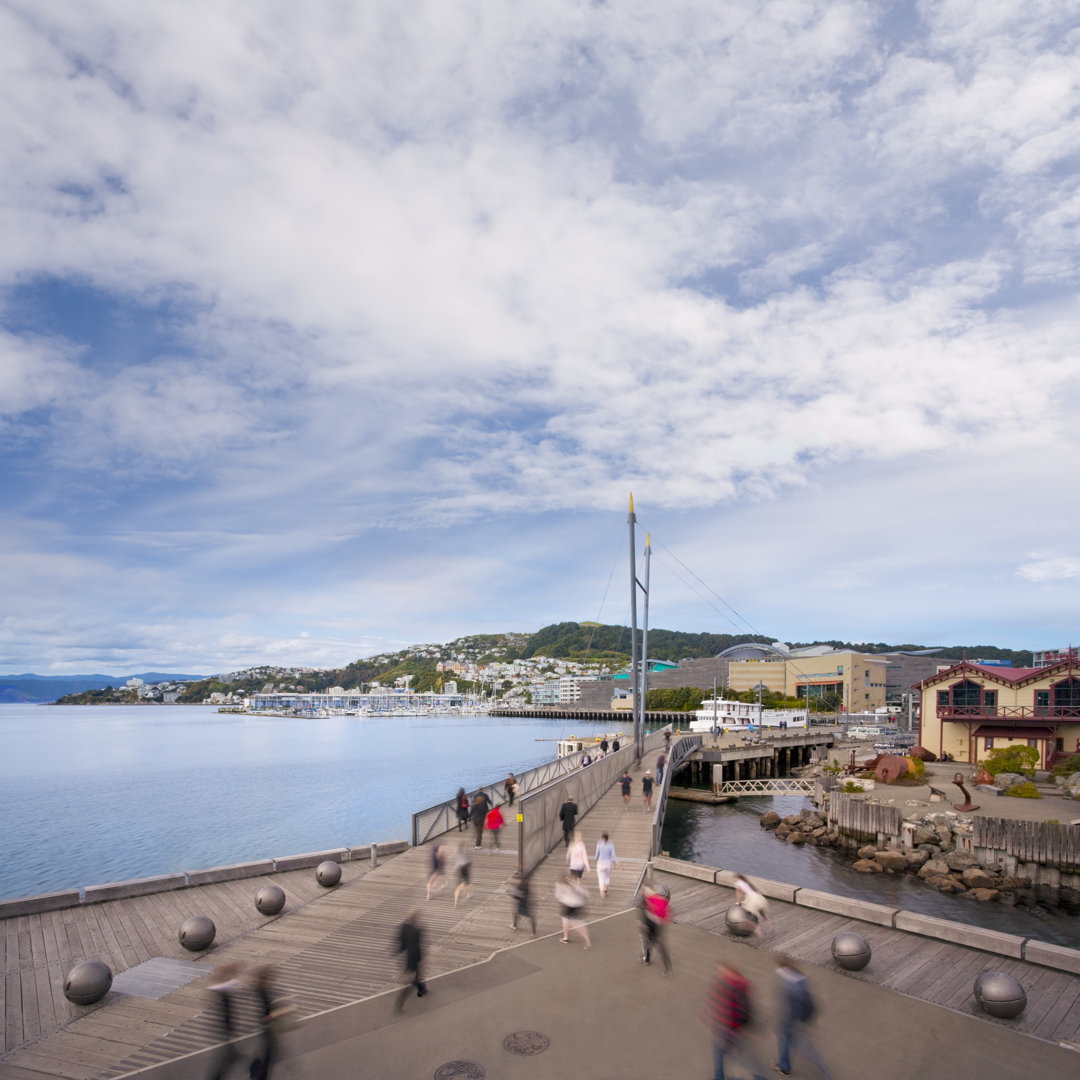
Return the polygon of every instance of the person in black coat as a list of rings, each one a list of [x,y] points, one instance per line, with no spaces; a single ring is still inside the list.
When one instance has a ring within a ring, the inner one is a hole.
[[[481,848],[486,816],[491,804],[483,791],[479,791],[474,794],[471,805],[470,816],[471,822],[475,830],[476,838],[475,848]]]
[[[221,1080],[241,1057],[233,1041],[237,1034],[236,997],[244,989],[240,976],[240,965],[232,962],[221,965],[215,972],[215,984],[209,988],[214,994],[214,1008],[220,1029],[221,1045],[212,1060],[207,1076],[208,1080]]]
[[[559,816],[563,824],[564,841],[568,849],[570,840],[576,826],[576,822],[578,811],[578,806],[572,799],[568,798],[562,805],[560,809]]]
[[[417,997],[422,997],[427,993],[427,989],[421,978],[420,972],[423,955],[423,933],[420,921],[420,913],[418,908],[414,908],[408,915],[398,929],[397,935],[396,952],[403,954],[405,978],[406,983],[398,997],[395,1008],[398,1013],[402,1012],[406,1001],[415,986]]]

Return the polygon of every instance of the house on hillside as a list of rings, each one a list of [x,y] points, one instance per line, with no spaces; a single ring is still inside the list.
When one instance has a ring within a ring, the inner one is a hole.
[[[1055,663],[1041,668],[1012,668],[992,666],[964,661],[925,679],[920,685],[922,696],[922,744],[940,756],[946,752],[958,761],[973,763],[984,758],[990,750],[1016,745],[1033,746],[1039,751],[1039,768],[1049,768],[1056,757],[1080,753],[1080,662],[1073,651]]]

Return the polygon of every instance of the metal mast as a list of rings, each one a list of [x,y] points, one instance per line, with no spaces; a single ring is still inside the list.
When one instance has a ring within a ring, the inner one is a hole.
[[[639,758],[644,754],[645,716],[647,700],[648,676],[648,648],[649,579],[651,559],[651,534],[647,533],[647,538],[644,556],[645,563],[644,578],[644,583],[641,587],[644,593],[641,672],[640,681],[641,685],[640,704],[640,741],[637,752]]]
[[[631,614],[631,648],[632,654],[630,676],[632,699],[633,732],[636,760],[640,760],[643,749],[642,745],[643,737],[639,727],[638,700],[639,696],[637,636],[637,583],[635,553],[635,530],[636,516],[634,510],[633,496],[631,492],[629,502],[629,513],[628,517],[630,556]]]

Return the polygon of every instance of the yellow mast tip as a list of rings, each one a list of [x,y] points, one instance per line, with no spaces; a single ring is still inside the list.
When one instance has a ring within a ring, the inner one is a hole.
[[[629,503],[629,509],[632,514],[634,511],[634,507],[633,496],[630,492]]]
[[[647,536],[646,547],[651,547],[651,533],[647,532]]]

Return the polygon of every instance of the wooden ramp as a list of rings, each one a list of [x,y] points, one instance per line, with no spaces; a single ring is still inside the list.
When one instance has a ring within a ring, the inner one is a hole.
[[[473,833],[454,832],[384,860],[375,870],[365,862],[342,863],[343,884],[328,892],[316,883],[312,869],[199,887],[5,920],[5,1055],[0,1061],[0,1080],[42,1080],[44,1076],[104,1080],[211,1045],[218,1039],[206,996],[213,977],[206,972],[158,998],[119,992],[124,980],[97,1006],[75,1007],[64,999],[61,985],[68,970],[81,959],[103,959],[117,974],[162,957],[202,967],[234,960],[246,965],[272,964],[277,970],[277,985],[304,1018],[399,987],[400,962],[392,947],[395,929],[413,907],[421,907],[426,939],[425,975],[431,977],[478,963],[528,937],[529,927],[510,928],[512,905],[506,886],[518,862],[514,848],[472,850]],[[606,902],[599,903],[594,872],[586,877],[593,901],[588,914],[596,918],[628,907],[650,854],[652,814],[645,812],[640,793],[640,770],[635,770],[634,796],[626,809],[617,785],[578,823],[591,854],[602,831],[608,831],[619,859]],[[473,897],[454,908],[452,883],[427,902],[425,892],[435,842],[449,846],[451,875],[457,843],[464,841],[473,857]],[[532,873],[533,898],[540,936],[561,931],[552,889],[566,868],[562,843]],[[219,927],[218,944],[209,954],[187,955],[176,938],[178,926],[191,914],[208,914]],[[254,909],[253,896],[267,880],[284,887],[291,905],[284,915],[268,920]],[[254,1003],[245,1011],[248,1025],[254,1030]]]

